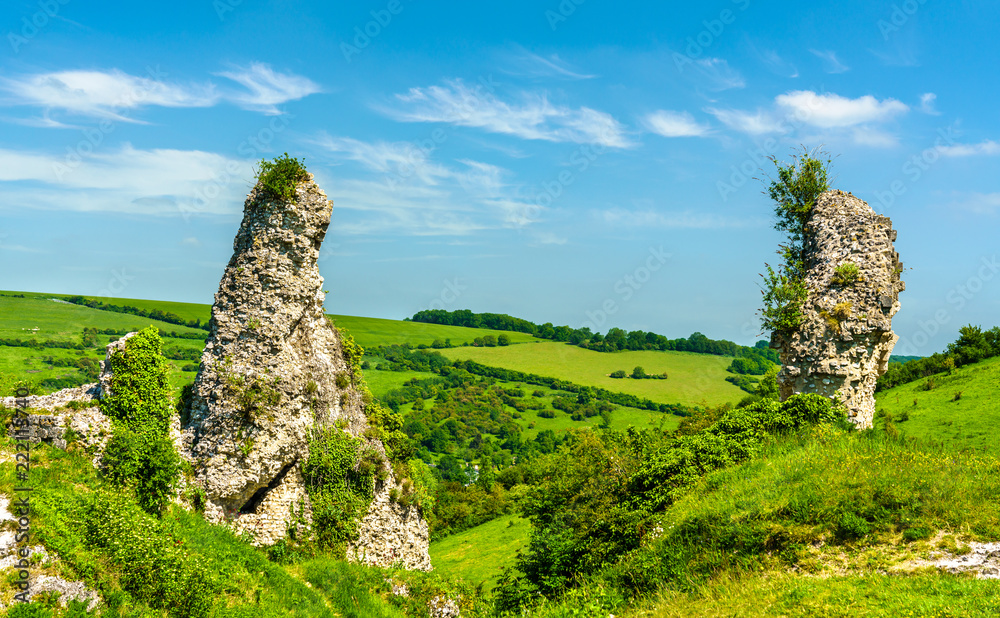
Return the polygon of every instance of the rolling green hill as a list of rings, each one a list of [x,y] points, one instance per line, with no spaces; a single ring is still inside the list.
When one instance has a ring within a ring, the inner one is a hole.
[[[502,569],[513,565],[516,552],[524,546],[527,541],[530,528],[528,521],[516,516],[508,516],[499,518],[476,527],[435,542],[430,545],[430,555],[436,571],[442,576],[459,578],[475,585],[486,582],[488,588],[494,584]]]
[[[927,441],[942,442],[958,448],[968,448],[1000,454],[1000,442],[997,438],[997,429],[1000,425],[1000,356],[956,369],[950,374],[942,373],[892,388],[877,394],[877,408],[888,414],[897,430],[903,435]]]
[[[477,337],[505,334],[515,343],[537,340],[529,334],[411,322],[396,320],[329,314],[337,325],[349,331],[358,343],[364,347],[395,344],[430,345],[437,339],[451,339],[453,346],[472,341]],[[24,292],[0,291],[11,304],[0,306],[0,333],[5,328],[19,328],[24,325],[18,320],[11,321],[11,316],[34,317],[35,322],[41,321],[54,328],[60,327],[67,332],[77,332],[84,326],[141,328],[149,325],[151,320],[63,303],[53,303],[53,306],[32,304],[28,301],[68,298],[72,295]],[[211,316],[211,305],[168,301],[87,296],[86,298],[117,306],[130,306],[146,310],[157,309],[175,314],[185,320],[200,320],[206,324]],[[165,330],[195,331],[182,326],[169,325]],[[75,308],[77,312],[67,312],[66,307]],[[122,316],[127,316],[131,320],[121,321]],[[97,311],[96,315],[82,312]],[[16,294],[25,298],[12,298]],[[164,323],[153,322],[157,327]]]
[[[443,355],[455,360],[472,360],[487,365],[542,375],[648,398],[659,403],[680,403],[686,405],[714,405],[739,401],[746,393],[724,380],[729,374],[725,370],[733,358],[686,352],[635,351],[612,353],[597,352],[558,342],[538,342],[524,345],[493,348],[462,347],[442,350]],[[637,366],[642,366],[647,374],[668,373],[667,380],[610,379],[609,374],[617,370],[624,370],[629,373]]]

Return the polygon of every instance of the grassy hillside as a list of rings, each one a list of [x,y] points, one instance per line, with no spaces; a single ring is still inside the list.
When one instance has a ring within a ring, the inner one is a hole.
[[[516,552],[526,544],[530,527],[527,521],[516,516],[500,517],[487,523],[430,544],[430,555],[436,572],[445,577],[461,579],[475,585],[486,583],[488,588],[494,584],[502,569],[513,565]]]
[[[152,324],[165,332],[189,333],[207,336],[205,331],[122,313],[110,312],[58,301],[70,295],[21,292],[0,292],[0,338],[10,338],[80,342],[83,328],[140,330]],[[430,345],[436,340],[450,340],[456,346],[488,334],[498,335],[501,331],[493,331],[371,318],[331,315],[336,324],[345,329],[364,347],[374,347],[380,344]],[[82,355],[79,351],[55,348],[37,349],[6,346],[0,346],[0,388],[6,392],[15,381],[25,379],[38,383],[47,380],[75,378],[77,383],[87,382],[71,364]],[[134,299],[89,297],[110,304],[171,312],[186,320],[200,319],[207,323],[211,309],[210,305]],[[198,352],[203,346],[202,341],[195,339],[167,339],[164,345],[193,352],[184,360],[170,360],[170,386],[176,392],[194,379],[195,371],[182,371],[185,366],[191,369],[198,364]],[[101,335],[98,348],[83,352],[98,360],[103,360],[103,345],[118,336]],[[529,334],[508,333],[513,343],[534,340]],[[373,388],[379,393],[382,387],[376,378]],[[47,393],[58,388],[43,388]]]
[[[877,396],[877,408],[888,414],[902,435],[929,441],[943,442],[957,448],[968,448],[1000,454],[1000,442],[997,438],[997,429],[1000,425],[1000,357],[955,369],[951,375],[942,373],[881,392]]]
[[[601,353],[558,342],[538,342],[530,344],[492,348],[455,348],[440,351],[449,358],[459,360],[470,359],[483,364],[563,379],[579,384],[594,386],[647,398],[660,403],[679,403],[687,405],[714,405],[739,401],[746,393],[724,380],[729,374],[725,370],[733,358],[685,352],[636,351],[612,353]],[[668,373],[667,380],[610,379],[609,374],[617,370],[624,370],[629,374],[635,366],[642,366],[647,374]]]

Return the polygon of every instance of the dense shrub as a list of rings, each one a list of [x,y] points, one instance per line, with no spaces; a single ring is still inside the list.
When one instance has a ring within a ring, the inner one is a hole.
[[[150,513],[159,512],[168,499],[179,472],[179,459],[168,437],[169,422],[173,407],[171,402],[166,375],[166,362],[161,353],[162,344],[157,329],[150,327],[127,339],[123,350],[116,351],[110,358],[112,371],[111,396],[102,399],[100,405],[103,412],[111,418],[113,425],[113,435],[102,461],[107,477],[116,484],[133,488],[140,504]]]
[[[307,179],[309,175],[300,159],[290,157],[287,152],[281,156],[269,161],[265,159],[261,159],[257,173],[257,180],[262,189],[264,196],[274,199],[285,200],[292,200],[295,196],[296,187],[298,183]]]
[[[797,395],[782,403],[764,399],[741,408],[724,408],[703,414],[711,424],[696,432],[671,436],[651,430],[601,433],[577,432],[555,454],[541,459],[536,465],[540,479],[522,502],[522,510],[533,526],[529,546],[517,560],[517,573],[509,571],[500,586],[499,597],[506,610],[518,610],[513,605],[537,594],[554,596],[581,579],[612,565],[639,548],[655,527],[653,518],[675,502],[708,473],[754,458],[777,436],[817,423],[834,423],[842,414],[826,399],[817,395]]]
[[[318,433],[310,440],[308,457],[303,465],[303,475],[312,506],[313,531],[319,544],[341,554],[345,551],[347,542],[357,537],[359,520],[367,510],[373,497],[376,471],[369,466],[361,467],[362,443],[345,432],[331,427]]]

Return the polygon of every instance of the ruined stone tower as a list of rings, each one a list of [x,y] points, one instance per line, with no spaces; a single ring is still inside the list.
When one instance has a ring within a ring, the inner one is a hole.
[[[297,184],[293,200],[273,199],[259,183],[246,198],[242,223],[234,241],[234,249],[213,304],[210,331],[191,396],[190,417],[184,433],[186,457],[194,463],[198,480],[206,492],[205,518],[250,532],[259,544],[271,544],[284,537],[289,525],[295,525],[291,507],[304,506],[307,521],[311,513],[300,466],[307,457],[311,430],[336,425],[381,454],[388,478],[376,484],[375,497],[360,524],[360,538],[351,545],[349,554],[366,562],[387,565],[399,561],[409,568],[430,569],[427,525],[416,507],[404,507],[388,499],[396,481],[384,458],[385,450],[379,441],[366,435],[365,405],[339,334],[323,313],[325,295],[316,260],[330,221],[332,204],[310,176]]]
[[[847,407],[849,418],[860,428],[871,427],[875,409],[874,391],[877,380],[887,369],[890,354],[898,338],[891,329],[891,318],[899,310],[898,294],[906,288],[900,277],[902,266],[893,245],[896,235],[889,218],[875,213],[868,204],[850,194],[836,190],[825,192],[818,198],[806,227],[804,242],[807,274],[805,280],[808,296],[803,306],[804,322],[794,332],[774,332],[770,346],[779,350],[782,368],[778,375],[781,400],[797,393],[815,393],[832,398],[836,396]]]

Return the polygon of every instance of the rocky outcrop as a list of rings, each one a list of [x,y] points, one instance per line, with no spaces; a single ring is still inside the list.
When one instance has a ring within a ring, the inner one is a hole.
[[[899,309],[898,295],[906,286],[900,279],[902,266],[893,245],[896,235],[889,218],[877,214],[863,201],[850,194],[835,190],[823,193],[817,200],[806,227],[804,242],[807,273],[805,281],[808,295],[803,307],[804,321],[795,332],[773,332],[771,346],[779,350],[782,366],[778,379],[782,401],[795,393],[815,393],[840,400],[846,407],[850,419],[860,428],[871,427],[875,409],[874,391],[877,379],[886,371],[893,346],[898,338],[891,329],[891,318]]]
[[[106,345],[105,360],[101,362],[102,369],[97,382],[58,391],[49,395],[31,395],[20,400],[15,397],[4,397],[0,403],[9,408],[15,408],[21,400],[27,408],[34,411],[46,411],[52,414],[29,414],[26,426],[20,430],[21,439],[26,439],[34,443],[44,442],[60,449],[66,449],[66,430],[72,430],[85,447],[96,447],[95,464],[99,461],[112,432],[111,420],[100,411],[99,401],[109,395],[112,376],[110,357],[116,350],[123,349],[125,341],[136,333],[131,333]],[[15,436],[15,429],[11,426],[8,435]]]
[[[300,468],[308,455],[308,441],[314,430],[335,426],[369,442],[369,447],[384,455],[384,447],[366,436],[365,402],[356,381],[358,377],[341,337],[323,313],[325,295],[316,261],[330,221],[332,204],[309,175],[309,180],[297,183],[294,200],[272,199],[258,183],[245,202],[243,220],[213,305],[210,332],[191,395],[190,419],[184,431],[185,454],[195,465],[197,477],[207,496],[205,518],[253,533],[257,543],[270,544],[284,537],[289,529],[310,518],[310,507]],[[427,525],[414,508],[405,510],[395,504],[383,507],[395,483],[390,470],[386,480],[378,484],[369,517],[381,518],[377,526],[364,526],[356,547],[379,547],[386,538],[396,548],[394,560],[412,568],[429,568]]]

